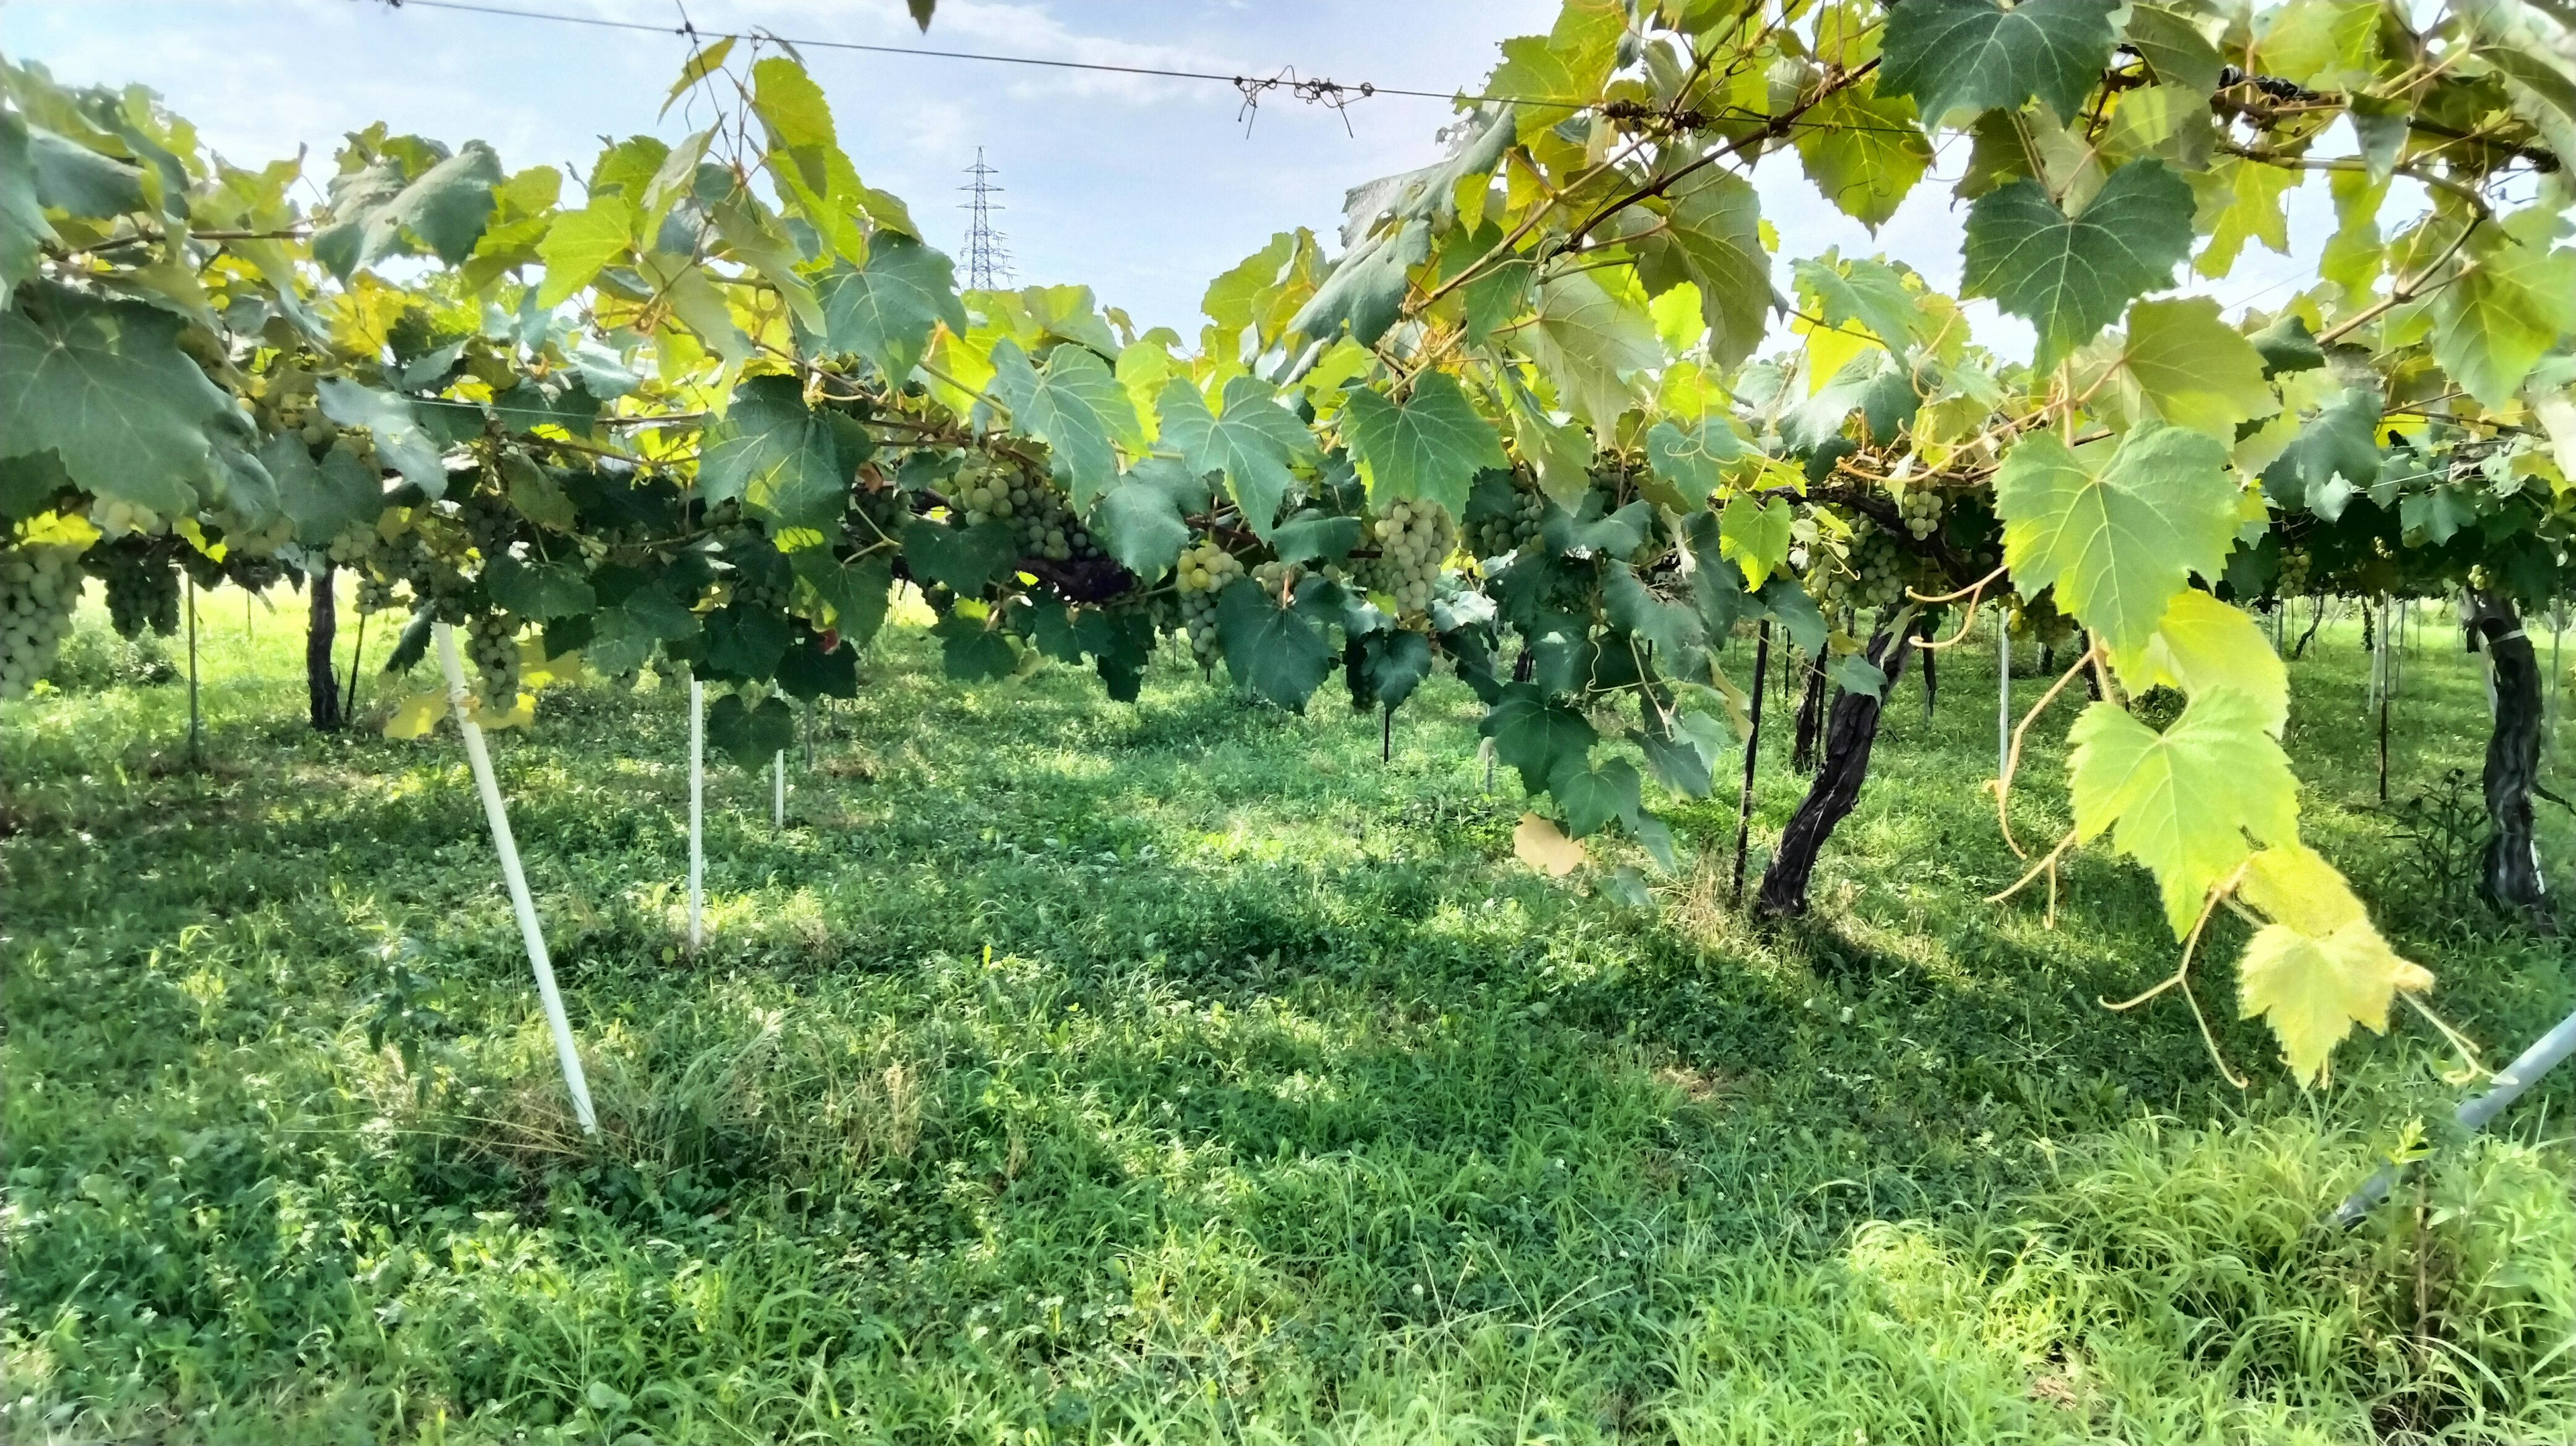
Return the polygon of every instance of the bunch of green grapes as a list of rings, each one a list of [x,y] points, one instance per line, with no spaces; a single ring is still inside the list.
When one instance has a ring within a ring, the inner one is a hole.
[[[1820,606],[1866,612],[1899,603],[1914,572],[1913,562],[1890,534],[1865,518],[1855,519],[1853,536],[1841,566],[1827,560],[1809,571],[1810,586]]]
[[[391,597],[391,582],[405,583],[415,606],[428,605],[438,620],[453,625],[465,624],[472,609],[473,581],[463,572],[453,539],[438,539],[420,530],[402,535],[371,560],[387,579],[386,596]]]
[[[2305,594],[2312,566],[2311,556],[2304,547],[2292,547],[2281,550],[2277,594],[2285,597]],[[2478,580],[2484,569],[2473,569],[2471,587],[2483,587],[2483,582]]]
[[[1012,469],[992,466],[982,461],[969,461],[950,482],[948,495],[953,505],[962,511],[966,524],[972,525],[991,520],[1007,520],[1029,509],[1033,499],[1025,476]]]
[[[473,615],[467,622],[467,653],[477,674],[478,692],[484,710],[504,714],[516,707],[519,691],[519,624],[502,612],[486,612]]]
[[[2062,646],[2071,640],[2074,630],[2072,619],[2055,607],[2052,593],[2044,593],[2035,600],[2015,596],[2009,600],[2008,631],[2013,638],[2052,648]]]
[[[372,524],[361,523],[345,528],[332,539],[328,551],[329,559],[335,566],[359,567],[382,546],[382,536]]]
[[[1939,527],[1943,509],[1940,495],[1926,486],[1904,489],[1898,496],[1898,508],[1903,526],[1917,540],[1928,539]]]
[[[458,518],[473,549],[487,560],[497,558],[507,551],[517,532],[516,521],[498,499],[470,497],[461,506]]]
[[[72,615],[82,593],[83,577],[72,547],[49,545],[0,545],[0,699],[22,699],[51,665],[62,638],[70,631]]]
[[[120,637],[137,638],[147,629],[165,637],[175,633],[179,627],[181,580],[169,548],[158,540],[130,536],[94,546],[81,558],[85,567],[103,580],[111,623]]]
[[[1179,559],[1175,585],[1182,621],[1193,656],[1203,667],[1212,666],[1222,653],[1215,618],[1217,598],[1226,586],[1244,576],[1245,570],[1240,560],[1208,540],[1183,551]]]
[[[1490,514],[1479,519],[1471,530],[1469,540],[1477,558],[1491,558],[1514,552],[1540,533],[1547,503],[1534,481],[1523,477],[1516,472],[1513,480],[1512,509],[1508,514]]]
[[[1376,542],[1379,555],[1359,570],[1363,585],[1372,591],[1387,593],[1395,599],[1399,616],[1414,617],[1427,612],[1443,565],[1459,541],[1456,525],[1446,508],[1431,501],[1396,502],[1369,524],[1367,532]]]
[[[782,615],[787,611],[792,593],[792,574],[781,573],[773,577],[756,574],[749,570],[738,570],[732,574],[730,585],[730,600],[762,612]]]

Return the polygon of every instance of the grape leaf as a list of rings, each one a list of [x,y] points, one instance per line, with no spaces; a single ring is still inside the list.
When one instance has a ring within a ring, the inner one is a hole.
[[[809,634],[789,649],[778,666],[776,681],[781,691],[800,701],[820,697],[853,698],[857,696],[857,647],[844,645],[825,650],[823,637]]]
[[[1250,376],[1236,376],[1226,382],[1219,409],[1212,412],[1198,388],[1186,379],[1176,379],[1165,387],[1158,402],[1163,443],[1177,449],[1193,474],[1223,473],[1245,521],[1259,537],[1269,538],[1281,504],[1293,482],[1288,466],[1313,459],[1314,446],[1311,432],[1275,400],[1270,388]]]
[[[87,296],[41,280],[21,284],[11,306],[0,314],[0,420],[0,456],[15,457],[52,450],[73,482],[98,497],[121,501],[170,517],[186,515],[214,485],[213,437],[249,434],[248,420],[177,345],[185,321],[156,307]]]
[[[1548,780],[1548,792],[1565,812],[1567,832],[1576,839],[1596,832],[1614,820],[1634,828],[1640,816],[1640,778],[1635,766],[1620,758],[1592,760],[1579,755],[1563,759]]]
[[[1772,573],[1784,569],[1795,523],[1795,510],[1785,501],[1775,499],[1765,503],[1747,492],[1731,497],[1720,515],[1720,554],[1741,568],[1747,591],[1758,590]]]
[[[1563,879],[1588,861],[1588,853],[1582,844],[1566,837],[1553,822],[1534,812],[1524,814],[1516,825],[1513,836],[1515,854],[1522,862],[1552,878]]]
[[[1416,374],[1409,396],[1401,404],[1370,388],[1351,391],[1344,413],[1344,427],[1373,503],[1420,499],[1436,502],[1458,517],[1465,513],[1471,482],[1480,470],[1510,465],[1493,427],[1478,414],[1460,384],[1445,373],[1427,370]]]
[[[2319,411],[2260,475],[2265,491],[2275,503],[2285,507],[2302,506],[2326,522],[2338,521],[2352,497],[2378,479],[2382,458],[2373,436],[2381,413],[2380,395],[2370,389],[2348,387],[2335,402]]]
[[[1091,514],[1093,531],[1110,557],[1148,584],[1168,571],[1191,540],[1186,515],[1207,505],[1210,494],[1199,473],[1171,457],[1151,456],[1143,459],[1100,497]]]
[[[2240,1017],[2264,1016],[2279,1039],[2291,1071],[2307,1084],[2324,1078],[2333,1048],[2359,1023],[2379,1034],[2387,1029],[2387,1013],[2397,991],[2425,992],[2435,983],[2430,972],[2398,955],[2367,920],[2349,922],[2321,936],[2303,933],[2284,924],[2266,925],[2249,941],[2239,963]]]
[[[363,169],[334,178],[330,186],[332,223],[315,232],[310,243],[313,257],[344,282],[360,267],[387,256],[427,251],[452,266],[464,261],[472,252],[494,207],[493,190],[505,179],[499,159],[489,146],[477,139],[410,179],[401,156],[389,150]]]
[[[1680,490],[1694,506],[1724,485],[1723,467],[1746,456],[1748,448],[1733,426],[1720,416],[1714,415],[1687,430],[1668,420],[1657,422],[1647,433],[1647,452],[1654,472]]]
[[[1698,288],[1711,356],[1723,367],[1737,366],[1762,341],[1773,300],[1769,254],[1761,243],[1759,198],[1750,182],[1730,172],[1713,168],[1696,175],[1664,211],[1662,229],[1636,242],[1638,276],[1649,292],[1658,295],[1686,282]]]
[[[881,626],[889,606],[893,578],[890,558],[881,551],[844,562],[836,558],[830,548],[807,548],[788,555],[797,577],[803,580],[823,607],[817,619],[837,632],[845,644],[864,648]]]
[[[1329,342],[1346,323],[1350,338],[1364,347],[1375,343],[1400,315],[1409,269],[1429,256],[1430,223],[1417,218],[1396,229],[1364,239],[1346,251],[1314,293],[1287,323],[1286,332]]]
[[[2498,228],[2486,228],[2467,245],[2470,258],[2453,281],[2434,294],[2434,355],[2452,379],[2488,409],[2505,409],[2537,360],[2576,325],[2576,252],[2553,249],[2552,220],[2557,208],[2545,203],[2516,214]]]
[[[1012,528],[1005,522],[991,521],[965,528],[949,527],[920,517],[909,521],[902,530],[903,554],[910,573],[920,582],[945,584],[961,596],[977,596],[991,579],[1018,556],[1018,546]]]
[[[2275,412],[2280,408],[2266,384],[2263,357],[2247,339],[2223,322],[2216,298],[2195,297],[2164,301],[2138,301],[2128,312],[2128,334],[2120,361],[2125,373],[2153,414],[2170,423],[2206,433],[2232,445],[2239,423]]]
[[[2023,597],[2054,586],[2058,605],[2114,650],[2143,646],[2190,574],[2218,578],[2237,525],[2239,491],[2225,470],[2226,449],[2212,437],[2152,422],[2128,432],[2100,472],[2048,431],[2026,435],[2006,456],[1995,481],[1995,507],[2004,522],[2005,563]]]
[[[2248,859],[2255,846],[2285,843],[2296,837],[2296,783],[2281,747],[2266,731],[2260,706],[2241,694],[2219,688],[2193,698],[2172,725],[2160,734],[2117,705],[2107,702],[2090,705],[2070,730],[2069,783],[2079,841],[2110,831],[2116,850],[2145,864],[2157,877],[2169,923],[2178,938],[2189,934],[2209,890]]]
[[[1825,257],[1798,261],[1792,270],[1800,290],[1813,297],[1816,310],[1826,323],[1837,328],[1858,322],[1891,351],[1903,357],[1929,321],[1897,270],[1883,262],[1865,259],[1844,261],[1829,252]]]
[[[537,306],[550,310],[591,284],[605,266],[626,254],[635,221],[635,208],[620,195],[595,195],[584,209],[556,215],[536,250],[546,269],[537,294]]]
[[[774,612],[734,602],[705,616],[702,623],[703,648],[700,669],[709,679],[764,681],[772,676],[791,639],[787,623]]]
[[[1429,638],[1421,632],[1390,629],[1350,639],[1347,648],[1350,655],[1353,702],[1355,707],[1373,706],[1390,710],[1400,706],[1431,673],[1432,655]]]
[[[836,533],[848,504],[851,480],[841,467],[837,443],[827,418],[805,406],[800,383],[790,376],[765,376],[749,379],[735,393],[723,418],[706,429],[698,481],[702,497],[710,505],[739,497],[750,515],[771,525],[772,530],[799,529]]]
[[[968,682],[988,681],[1011,676],[1018,667],[1020,656],[1008,634],[987,627],[984,622],[953,613],[938,620],[930,630],[942,642],[943,674],[953,681]]]
[[[2209,240],[2193,264],[2197,274],[2209,278],[2223,277],[2232,269],[2246,241],[2257,238],[2275,252],[2287,254],[2290,248],[2281,197],[2300,182],[2303,172],[2288,168],[2222,156],[2205,172],[2196,173],[2191,180],[2196,206],[2193,224],[2209,233]]]
[[[1966,225],[1964,295],[1993,298],[2002,310],[2030,321],[2039,335],[2034,369],[2045,371],[2116,319],[2134,296],[2172,284],[2174,268],[2188,255],[2192,237],[2192,188],[2159,161],[2143,158],[2118,167],[2076,216],[2065,213],[2036,179],[2019,180],[1992,190],[1973,202]]]
[[[738,694],[726,693],[708,705],[705,723],[705,743],[748,771],[768,768],[774,756],[794,743],[794,718],[785,700],[772,696],[753,706]]]
[[[2173,8],[2150,4],[2133,5],[2123,39],[2145,59],[2161,83],[2184,87],[2206,96],[2217,89],[2224,59],[2188,16]]]
[[[2193,698],[2218,688],[2233,691],[2251,702],[2265,732],[2280,737],[2288,714],[2289,689],[2285,666],[2258,623],[2247,613],[2194,588],[2175,593],[2157,627],[2142,646],[2115,651],[2114,661],[2123,682],[2133,693],[2159,686],[2174,686]]]
[[[596,606],[596,597],[581,569],[573,564],[541,561],[528,562],[506,553],[487,562],[483,575],[484,586],[494,604],[512,614],[531,621],[546,622],[590,613]]]
[[[1043,371],[1033,366],[1017,343],[1007,338],[993,344],[993,388],[1010,409],[1014,430],[1049,444],[1054,471],[1065,480],[1075,511],[1086,512],[1096,497],[1119,475],[1114,441],[1141,446],[1141,429],[1131,401],[1106,362],[1082,345],[1061,342],[1050,351]]]
[[[969,328],[949,257],[899,232],[880,232],[870,241],[865,265],[837,264],[814,283],[823,312],[825,344],[835,350],[856,354],[869,360],[890,383],[901,385],[920,361],[936,326],[945,324],[953,335],[963,336]]]
[[[280,432],[262,446],[258,459],[274,484],[279,508],[294,526],[296,540],[309,547],[327,546],[338,534],[352,527],[374,523],[384,507],[384,492],[378,474],[362,462],[347,439],[338,440],[318,465],[300,436]]]
[[[1622,413],[1637,403],[1637,376],[1662,365],[1662,350],[1649,315],[1604,288],[1589,272],[1575,272],[1547,279],[1537,287],[1537,312],[1520,337],[1533,361],[1552,384],[1562,405],[1599,433],[1608,433]]]
[[[2277,923],[2309,936],[2322,937],[2367,918],[2366,909],[2341,874],[2306,844],[2293,841],[2257,852],[2247,864],[2238,892],[2239,897]]]
[[[1281,608],[1263,589],[1240,579],[1221,593],[1216,610],[1217,629],[1230,675],[1242,687],[1280,707],[1298,712],[1330,672],[1334,654],[1324,629],[1297,606]]]
[[[1806,113],[1795,142],[1804,172],[1821,193],[1841,210],[1874,230],[1889,218],[1934,160],[1933,148],[1919,126],[1912,101],[1900,97],[1866,98],[1848,87],[1829,94]]]
[[[1925,120],[1936,125],[1951,111],[1962,108],[2016,110],[2033,97],[2048,105],[2060,121],[2072,121],[2109,60],[2115,37],[2111,19],[2118,7],[2114,0],[2024,0],[2008,9],[1989,0],[1908,0],[1888,10],[1878,93],[1883,96],[1911,96]]]
[[[1520,772],[1525,788],[1532,793],[1545,791],[1549,777],[1569,760],[1581,761],[1599,736],[1581,712],[1556,702],[1536,683],[1515,683],[1507,685],[1479,724],[1480,734],[1493,740],[1496,759]]]
[[[56,238],[37,193],[29,127],[22,115],[13,109],[0,114],[0,305],[5,307],[18,284],[37,274],[43,243]]]

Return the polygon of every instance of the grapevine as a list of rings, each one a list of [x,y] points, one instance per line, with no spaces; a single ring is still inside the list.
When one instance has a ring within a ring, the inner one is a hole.
[[[1241,561],[1212,542],[1202,542],[1181,554],[1175,584],[1184,634],[1193,658],[1203,667],[1213,666],[1223,655],[1215,617],[1217,598],[1225,587],[1246,575]]]

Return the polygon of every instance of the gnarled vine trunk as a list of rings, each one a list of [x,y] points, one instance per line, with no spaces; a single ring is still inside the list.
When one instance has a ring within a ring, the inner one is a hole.
[[[2533,795],[2538,782],[2543,704],[2538,657],[2511,602],[2489,592],[2473,593],[2470,625],[2487,655],[2493,706],[2493,723],[2484,766],[2484,795],[2490,830],[2481,867],[2480,893],[2491,903],[2542,929],[2552,929],[2553,921],[2542,882],[2536,845]]]
[[[310,723],[315,730],[334,731],[341,726],[340,690],[333,662],[333,649],[336,636],[335,568],[326,565],[310,574],[306,660]]]
[[[1884,672],[1888,684],[1877,696],[1845,690],[1835,698],[1823,736],[1823,757],[1813,784],[1784,830],[1779,845],[1762,878],[1757,897],[1760,911],[1772,916],[1800,915],[1807,909],[1809,881],[1816,861],[1833,830],[1854,808],[1866,776],[1888,689],[1893,689],[1914,646],[1910,630],[1898,633],[1883,627],[1872,635],[1864,655]]]
[[[1822,657],[1809,656],[1806,661],[1804,684],[1795,718],[1792,767],[1800,771],[1811,771],[1815,765],[1815,751],[1822,724],[1827,688]]]

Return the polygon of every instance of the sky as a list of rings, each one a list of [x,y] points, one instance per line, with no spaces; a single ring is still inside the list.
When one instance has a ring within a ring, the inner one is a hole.
[[[1249,117],[1232,85],[816,48],[801,52],[832,104],[842,142],[866,182],[904,196],[932,244],[957,255],[965,227],[963,173],[981,146],[1004,191],[998,218],[1019,284],[1080,282],[1145,325],[1168,325],[1195,339],[1205,283],[1283,230],[1304,224],[1330,239],[1348,187],[1437,159],[1447,102],[1379,94],[1337,113],[1274,91]],[[491,0],[500,6],[620,19],[662,29],[619,31],[368,0],[0,1],[0,52],[45,64],[64,82],[148,85],[235,163],[256,164],[306,148],[315,200],[341,135],[375,120],[449,142],[486,139],[511,169],[544,163],[578,176],[606,138],[651,131],[673,139],[691,128],[681,109],[656,117],[686,53],[679,0]],[[1295,74],[1445,93],[1481,82],[1505,37],[1546,30],[1556,0],[941,0],[930,35],[916,32],[900,0],[687,0],[687,15],[701,30],[766,30],[793,39],[936,48],[1256,76]],[[1753,175],[1787,256],[1892,252],[1955,291],[1964,206],[1949,195],[1968,145],[1951,137],[1938,166],[1876,237],[1823,201],[1787,151],[1763,159]],[[2232,306],[2283,301],[2310,268],[2255,248],[2216,293]],[[2291,206],[2293,255],[2313,259],[2330,223],[2319,184]],[[1972,311],[1981,340],[2026,358],[2029,330],[1981,303]]]

